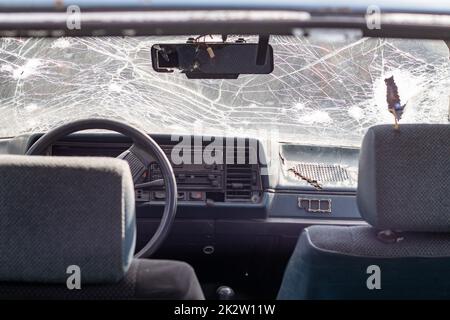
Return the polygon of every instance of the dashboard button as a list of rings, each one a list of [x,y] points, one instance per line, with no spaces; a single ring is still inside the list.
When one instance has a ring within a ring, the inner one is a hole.
[[[164,200],[165,198],[165,192],[163,191],[158,191],[154,192],[154,198],[157,200]]]
[[[202,200],[203,197],[202,192],[196,191],[192,192],[190,192],[190,199],[193,200]]]
[[[214,187],[218,187],[219,185],[219,181],[217,180],[213,180],[211,183],[212,186]]]

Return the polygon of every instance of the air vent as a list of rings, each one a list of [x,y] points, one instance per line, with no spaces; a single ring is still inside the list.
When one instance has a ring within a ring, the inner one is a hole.
[[[298,172],[301,176],[306,177],[309,179],[324,183],[329,182],[343,182],[348,180],[349,176],[347,170],[343,167],[339,165],[327,164],[318,164],[304,163],[300,163],[291,168],[296,172]]]
[[[230,164],[226,166],[226,201],[252,201],[252,192],[257,185],[257,173],[252,169],[252,165],[244,164]]]

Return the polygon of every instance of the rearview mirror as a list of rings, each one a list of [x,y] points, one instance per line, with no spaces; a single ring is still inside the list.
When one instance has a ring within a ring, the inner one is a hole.
[[[273,49],[268,43],[268,37],[266,41],[259,41],[259,43],[236,43],[214,42],[197,42],[177,44],[156,44],[152,46],[151,51],[152,63],[153,69],[157,72],[172,72],[175,68],[186,74],[187,78],[202,79],[236,79],[241,74],[270,74],[273,70]]]

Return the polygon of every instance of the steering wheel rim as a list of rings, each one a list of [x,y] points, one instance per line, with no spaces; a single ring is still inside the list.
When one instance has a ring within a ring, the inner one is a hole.
[[[147,134],[141,130],[119,121],[104,119],[85,119],[67,123],[49,131],[39,138],[27,151],[25,155],[41,155],[54,143],[68,135],[80,131],[94,129],[101,129],[113,131],[123,134],[133,140],[133,145],[129,150],[135,146],[150,153],[155,156],[161,170],[162,176],[164,181],[166,194],[164,211],[159,225],[154,235],[139,252],[135,254],[134,258],[148,258],[158,249],[167,236],[173,223],[176,214],[177,202],[177,186],[173,169],[169,160],[164,152],[156,142]]]

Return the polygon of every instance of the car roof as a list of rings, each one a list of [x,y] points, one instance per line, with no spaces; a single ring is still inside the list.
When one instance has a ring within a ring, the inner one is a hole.
[[[369,6],[378,6],[382,12],[409,12],[432,13],[450,13],[450,1],[446,0],[398,0],[394,1],[390,0],[285,0],[224,0],[220,1],[202,0],[123,0],[68,0],[64,1],[46,0],[0,0],[0,9],[23,8],[60,9],[61,6],[77,5],[83,9],[97,8],[104,9],[108,8],[161,9],[165,9],[169,8],[174,9],[233,9],[231,8],[264,9],[303,10],[312,12],[339,13],[356,13],[366,11]]]

